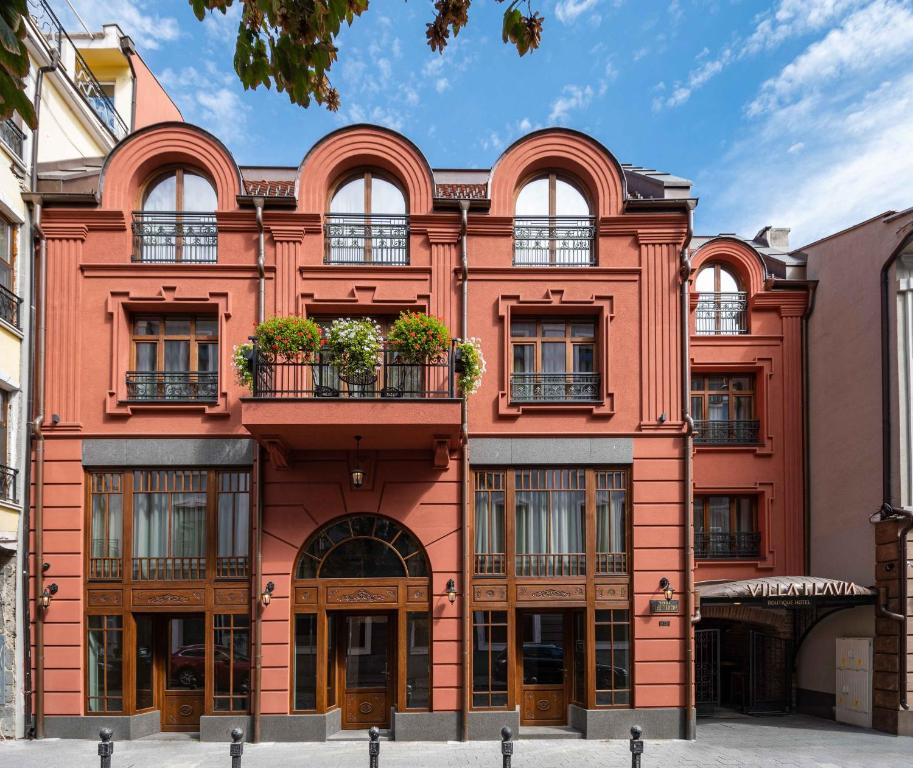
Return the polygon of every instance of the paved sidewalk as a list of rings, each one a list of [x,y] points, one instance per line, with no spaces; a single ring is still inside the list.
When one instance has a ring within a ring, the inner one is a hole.
[[[913,737],[896,737],[801,716],[699,721],[698,742],[689,743],[678,741],[646,741],[643,768],[741,767],[750,768],[908,768],[913,767]],[[629,768],[630,758],[627,741],[545,740],[520,740],[515,743],[514,768]],[[194,740],[144,740],[117,743],[111,768],[231,768],[227,744],[202,744]],[[331,742],[320,744],[272,744],[246,745],[241,768],[368,768],[367,742]],[[448,743],[381,742],[380,768],[500,768],[501,760],[498,742]],[[0,768],[96,768],[99,764],[95,742],[48,740],[41,742],[9,742],[0,744]]]

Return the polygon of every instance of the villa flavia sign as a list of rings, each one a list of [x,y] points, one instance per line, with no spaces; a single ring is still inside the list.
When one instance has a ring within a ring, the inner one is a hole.
[[[677,614],[679,611],[679,600],[650,600],[650,610],[652,614]]]

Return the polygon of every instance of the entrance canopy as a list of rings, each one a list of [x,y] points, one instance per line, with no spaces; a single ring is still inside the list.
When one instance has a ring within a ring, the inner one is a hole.
[[[696,588],[701,605],[738,604],[755,605],[770,608],[798,608],[835,605],[870,604],[876,601],[877,593],[875,589],[836,579],[808,576],[778,576],[735,581],[699,583]]]

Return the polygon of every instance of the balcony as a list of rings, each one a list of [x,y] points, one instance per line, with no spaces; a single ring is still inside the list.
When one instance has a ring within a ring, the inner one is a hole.
[[[132,581],[168,581],[201,580],[206,578],[206,556],[186,556],[182,557],[132,557]]]
[[[127,399],[131,401],[150,402],[182,402],[215,401],[218,397],[218,372],[193,372],[189,371],[163,372],[129,371],[126,375]]]
[[[13,153],[19,160],[24,161],[24,142],[27,135],[10,119],[0,121],[0,139]]]
[[[736,335],[748,333],[747,293],[743,292],[734,293],[699,293],[695,313],[695,332],[699,335]]]
[[[409,221],[407,216],[363,214],[327,214],[325,218],[325,263],[336,265],[365,265],[404,266],[409,264]]]
[[[55,14],[44,0],[28,0],[28,12],[35,27],[51,50],[56,50],[67,69],[72,67],[71,80],[76,90],[104,126],[117,141],[124,138],[130,130],[115,108],[110,98],[96,78]]]
[[[760,553],[760,532],[720,533],[708,533],[696,532],[694,543],[696,559],[747,559],[758,558]]]
[[[701,445],[757,445],[760,441],[759,431],[760,425],[758,420],[695,420],[695,426],[694,443]]]
[[[511,402],[528,403],[595,402],[600,400],[600,373],[512,373],[511,378]]]
[[[586,267],[595,265],[594,239],[595,235],[595,219],[591,217],[519,217],[514,219],[514,266],[539,267]]]
[[[526,577],[584,576],[586,572],[586,553],[525,553],[515,555],[516,575]]]
[[[251,433],[259,439],[277,440],[286,447],[299,449],[352,448],[355,433],[362,435],[364,448],[424,448],[444,441],[457,445],[460,423],[460,402],[456,393],[452,350],[422,364],[404,363],[389,343],[385,342],[373,373],[353,379],[343,375],[322,354],[316,362],[286,362],[263,358],[254,352],[252,363],[252,396],[242,403],[242,421]]]
[[[12,326],[21,330],[20,310],[22,299],[4,286],[0,285],[0,318]]]
[[[18,504],[17,483],[18,470],[4,465],[0,464],[0,501],[3,501],[14,504]]]
[[[171,212],[161,212],[146,211],[133,213],[132,231],[133,235],[132,262],[161,264],[172,263],[208,264],[217,262],[217,227],[215,213]]]

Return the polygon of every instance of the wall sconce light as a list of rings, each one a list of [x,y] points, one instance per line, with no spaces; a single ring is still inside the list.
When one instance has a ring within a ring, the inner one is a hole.
[[[448,580],[446,587],[448,600],[452,604],[456,601],[456,593],[455,582],[452,578]]]
[[[361,465],[359,448],[361,438],[360,434],[355,436],[356,448],[355,464],[351,471],[352,486],[357,489],[362,487],[364,482],[365,473]]]
[[[660,579],[659,585],[663,592],[664,596],[667,601],[672,601],[674,594],[674,589],[671,583],[668,578],[664,577]]]
[[[58,592],[58,585],[55,583],[50,583],[43,591],[39,597],[39,607],[43,610],[48,610],[54,595]]]
[[[263,591],[260,596],[260,600],[261,604],[264,608],[270,604],[271,600],[271,596],[275,588],[273,581],[268,581],[265,586]]]

